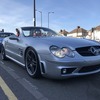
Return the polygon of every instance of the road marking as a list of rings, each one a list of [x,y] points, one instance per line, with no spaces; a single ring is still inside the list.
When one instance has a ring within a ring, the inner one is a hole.
[[[24,78],[22,79],[18,79],[17,81],[21,84],[22,84],[24,88],[30,92],[36,99],[37,100],[48,100],[48,98],[44,96],[41,92],[39,92],[37,87],[32,85],[32,83],[31,83]]]
[[[19,100],[17,98],[10,89],[2,78],[0,76],[0,86],[4,92],[6,96],[7,96],[9,100]]]
[[[48,100],[48,98],[44,96],[41,92],[39,92],[37,87],[28,81],[27,79],[23,78],[22,78],[16,74],[14,70],[2,63],[1,62],[2,66],[1,67],[5,70],[17,81],[18,81],[18,83],[22,85],[26,90],[27,88],[27,91],[31,93],[36,99],[37,100]],[[17,100],[17,98],[15,99],[8,99],[11,100]]]
[[[1,64],[4,64],[4,62],[0,61]]]
[[[37,89],[39,89],[37,87],[27,80],[28,79],[23,78],[23,80],[25,80],[32,88]]]

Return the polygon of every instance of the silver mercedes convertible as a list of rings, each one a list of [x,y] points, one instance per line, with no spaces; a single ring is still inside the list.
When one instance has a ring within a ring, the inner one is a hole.
[[[25,66],[27,73],[32,77],[37,78],[41,76],[41,75],[49,78],[60,79],[64,79],[69,77],[85,75],[93,74],[99,72],[100,72],[100,43],[99,43],[95,41],[84,39],[75,38],[59,36],[60,35],[50,29],[42,27],[22,27],[18,29],[19,35],[12,35],[4,39],[3,42],[2,50],[1,51],[2,59],[5,60],[8,58],[23,66]]]

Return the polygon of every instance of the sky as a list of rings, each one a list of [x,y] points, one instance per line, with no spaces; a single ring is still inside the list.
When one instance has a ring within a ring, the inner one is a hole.
[[[36,26],[41,26],[41,14],[39,11],[43,12],[42,13],[42,26],[44,27],[48,27],[48,12],[55,12],[53,13],[49,13],[49,28],[50,28],[58,32],[62,29],[64,29],[68,31],[69,32],[76,28],[79,26],[84,29],[89,30],[93,27],[99,26],[100,24],[100,0],[36,0],[34,1],[36,1]],[[0,0],[0,30],[3,29],[5,29],[5,31],[12,32],[16,31],[15,30],[15,28],[25,26],[32,26],[34,25],[33,20],[33,2],[34,0],[6,0]]]

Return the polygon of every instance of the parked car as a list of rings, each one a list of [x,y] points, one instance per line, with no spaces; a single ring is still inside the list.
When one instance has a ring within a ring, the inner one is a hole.
[[[41,75],[47,77],[57,79],[64,79],[69,77],[86,75],[95,73],[100,72],[100,44],[97,42],[92,41],[85,39],[83,39],[68,37],[59,36],[57,33],[50,29],[42,27],[23,27],[19,28],[20,35],[19,36],[13,35],[4,39],[3,41],[3,45],[1,53],[2,54],[2,58],[4,61],[7,57],[8,58],[14,61],[23,66],[25,66],[28,73],[31,77],[40,77]]]
[[[15,33],[5,32],[0,32],[0,53],[1,51],[2,42],[4,38],[14,34]]]

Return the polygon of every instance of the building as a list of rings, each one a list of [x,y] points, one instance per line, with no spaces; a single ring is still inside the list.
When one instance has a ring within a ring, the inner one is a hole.
[[[66,35],[70,33],[69,32],[65,30],[63,30],[61,29],[59,33],[64,36],[68,36]]]
[[[100,41],[100,25],[94,28],[93,27],[91,31],[92,35],[92,39],[98,41]]]
[[[4,29],[3,29],[1,30],[0,31],[0,32],[4,32]]]
[[[88,34],[87,30],[84,29],[79,26],[77,28],[73,30],[68,34],[66,35],[71,37],[75,37],[82,38],[80,37],[85,38]]]
[[[93,39],[92,33],[92,29],[88,31],[88,35],[85,37],[88,39]]]

